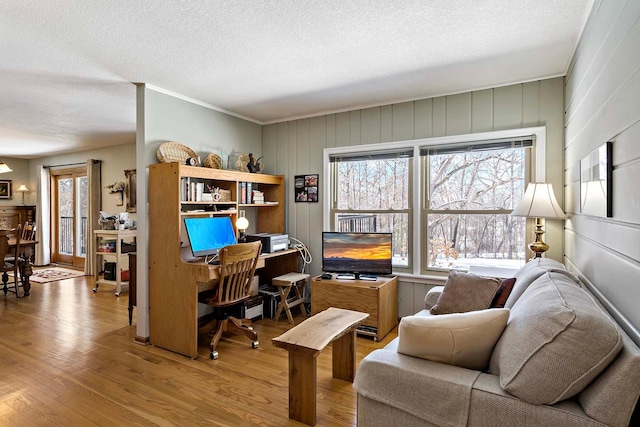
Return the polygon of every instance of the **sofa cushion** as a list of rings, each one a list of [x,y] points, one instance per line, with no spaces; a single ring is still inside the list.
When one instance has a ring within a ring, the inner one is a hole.
[[[525,264],[515,275],[516,282],[504,306],[511,309],[516,302],[528,287],[532,283],[541,276],[549,271],[565,270],[564,265],[552,259],[546,258],[535,258],[535,259]]]
[[[495,294],[501,283],[501,279],[483,277],[478,275],[459,272],[451,270],[442,293],[439,297],[436,305],[431,308],[430,312],[433,314],[441,314],[458,313],[486,309],[489,307]]]
[[[490,360],[490,373],[500,376],[500,384],[508,393],[534,404],[551,404],[570,398],[581,391],[606,368],[622,348],[622,339],[613,321],[601,311],[590,295],[578,286],[569,274],[549,272],[542,276],[530,285],[511,310],[510,320],[495,348]]]
[[[516,278],[509,278],[507,279],[502,279],[501,284],[494,296],[490,305],[490,308],[503,308],[516,282]]]
[[[398,352],[407,355],[475,370],[483,370],[487,368],[492,351],[507,323],[509,316],[509,310],[502,308],[432,316],[408,316],[401,319],[398,331]]]

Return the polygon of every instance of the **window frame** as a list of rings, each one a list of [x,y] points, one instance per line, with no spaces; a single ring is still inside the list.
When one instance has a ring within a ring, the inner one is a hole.
[[[532,182],[546,182],[546,126],[532,127],[484,132],[390,142],[324,148],[323,153],[323,172],[322,176],[323,200],[322,210],[323,222],[323,231],[331,231],[331,211],[333,183],[331,175],[330,156],[363,154],[369,152],[374,152],[413,149],[413,164],[411,168],[409,204],[409,224],[410,236],[420,236],[411,240],[411,257],[408,269],[394,269],[394,273],[417,278],[432,275],[439,275],[435,269],[426,269],[426,240],[427,232],[422,230],[422,225],[424,206],[425,182],[422,175],[420,149],[425,147],[434,146],[469,143],[478,141],[533,137],[535,141],[531,158],[532,163],[529,176]],[[532,221],[527,219],[526,232],[528,236],[532,229]]]

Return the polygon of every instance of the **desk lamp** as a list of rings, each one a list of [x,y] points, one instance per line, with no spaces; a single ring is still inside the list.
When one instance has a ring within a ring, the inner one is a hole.
[[[544,233],[542,222],[542,218],[555,219],[565,219],[566,215],[560,207],[555,196],[552,185],[545,183],[529,183],[522,199],[518,206],[512,211],[511,215],[530,218],[536,218],[536,222],[534,232],[535,238],[534,242],[529,243],[528,247],[534,254],[534,258],[540,258],[548,249],[550,246],[543,242],[542,237]]]
[[[25,205],[25,199],[24,201],[25,193],[30,191],[26,186],[25,184],[21,184],[18,189],[14,190],[17,192],[21,192],[22,194],[22,200],[21,205]]]
[[[236,227],[239,231],[239,237],[238,242],[242,243],[246,243],[246,236],[245,232],[249,225],[249,223],[246,217],[242,216],[241,216],[239,217],[238,217],[235,223]]]

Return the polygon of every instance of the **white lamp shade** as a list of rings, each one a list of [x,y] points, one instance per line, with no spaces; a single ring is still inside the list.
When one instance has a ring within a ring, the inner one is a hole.
[[[516,216],[539,218],[548,218],[565,219],[566,215],[559,205],[555,196],[553,188],[551,184],[543,183],[529,183],[524,195],[519,205],[512,211],[511,215]]]
[[[21,184],[18,189],[14,190],[17,192],[28,192],[30,191],[26,186],[25,184]]]
[[[247,229],[249,225],[249,223],[246,217],[240,217],[236,220],[235,224],[238,229],[239,230],[243,230],[243,231]]]
[[[5,163],[1,161],[0,162],[0,173],[12,172],[12,169]]]

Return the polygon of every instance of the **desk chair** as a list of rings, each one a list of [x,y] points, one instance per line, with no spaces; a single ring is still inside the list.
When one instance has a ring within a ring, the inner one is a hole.
[[[214,308],[214,320],[199,329],[199,333],[210,333],[213,326],[213,336],[210,346],[210,359],[217,359],[219,355],[215,348],[223,332],[227,331],[231,333],[244,335],[252,341],[252,347],[257,348],[259,344],[257,332],[253,331],[250,319],[238,319],[232,315],[242,312],[243,302],[250,297],[250,287],[255,271],[262,244],[258,242],[244,243],[227,246],[221,249],[219,254],[220,262],[220,277],[218,285],[215,289],[200,293],[199,302],[205,303]]]
[[[19,289],[21,283],[19,279],[19,265],[21,261],[19,255],[20,251],[21,229],[21,225],[18,225],[17,229],[11,230],[4,230],[0,231],[0,272],[2,272],[2,277],[3,291],[5,296],[9,291],[15,293],[17,298],[20,298]],[[13,272],[13,278],[14,290],[11,290],[7,287],[9,280],[8,272]],[[8,236],[14,234],[16,242],[14,247],[9,250]]]

